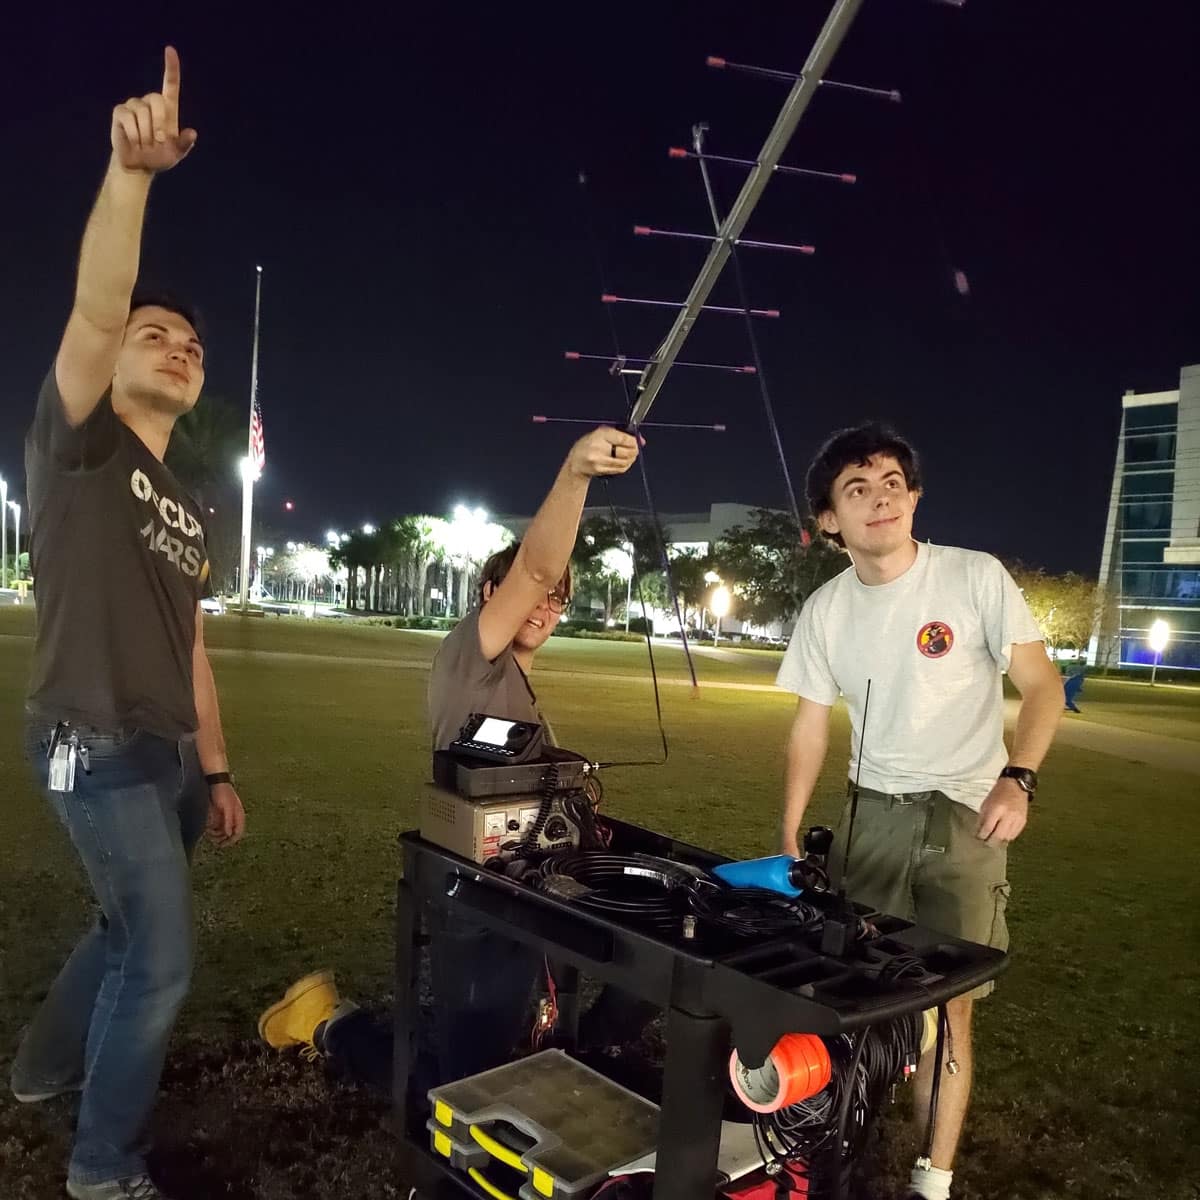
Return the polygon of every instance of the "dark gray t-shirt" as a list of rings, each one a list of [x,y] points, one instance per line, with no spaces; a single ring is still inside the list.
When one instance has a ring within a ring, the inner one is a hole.
[[[26,439],[26,470],[31,526],[31,559],[36,591],[37,628],[28,705],[34,713],[50,721],[67,720],[118,733],[142,729],[173,740],[197,730],[192,667],[196,607],[207,586],[209,570],[200,509],[168,470],[115,414],[107,394],[80,428],[69,426],[52,368],[39,394],[34,420]]]
[[[443,749],[458,736],[462,726],[471,713],[485,713],[514,720],[541,723],[545,728],[546,740],[553,745],[553,735],[539,709],[537,698],[527,678],[515,658],[511,644],[493,661],[486,658],[480,645],[479,622],[480,610],[476,609],[461,620],[443,641],[433,660],[428,691],[428,707],[434,750]]]

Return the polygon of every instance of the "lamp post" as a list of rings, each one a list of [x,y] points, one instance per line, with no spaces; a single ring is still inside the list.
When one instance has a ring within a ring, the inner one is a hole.
[[[6,589],[8,585],[7,544],[7,481],[0,477],[0,588]]]
[[[1153,622],[1149,632],[1148,642],[1155,655],[1150,686],[1154,686],[1158,666],[1161,660],[1161,656],[1169,641],[1170,633],[1170,627],[1164,619],[1158,619]]]
[[[614,576],[626,580],[627,588],[625,619],[625,633],[630,631],[631,590],[634,569],[633,546],[628,540],[619,547],[612,547],[603,551],[600,557],[600,562],[608,583],[608,604],[611,611],[612,580]]]
[[[622,547],[629,559],[629,572],[627,578],[627,596],[625,626],[625,633],[630,633],[630,618],[632,581],[634,570],[634,547],[631,542],[625,541]]]
[[[258,472],[250,456],[240,458],[238,466],[243,486],[242,530],[240,551],[239,600],[244,612],[249,600],[250,549],[250,540],[252,525],[253,487],[258,477]]]
[[[729,590],[725,585],[720,585],[714,591],[710,600],[710,608],[715,618],[714,631],[714,647],[716,647],[719,637],[721,619],[729,613],[731,605],[731,595]]]
[[[7,506],[14,512],[14,521],[15,543],[14,551],[15,563],[15,575],[17,582],[20,582],[21,575],[20,558],[20,528],[21,506],[16,500],[7,500]]]
[[[256,548],[257,570],[254,589],[257,594],[255,600],[260,603],[262,599],[265,563],[274,556],[274,548],[259,546]]]

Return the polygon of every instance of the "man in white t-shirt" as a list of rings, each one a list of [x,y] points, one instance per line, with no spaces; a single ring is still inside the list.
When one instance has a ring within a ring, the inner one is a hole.
[[[785,853],[796,854],[799,829],[826,755],[830,712],[841,694],[853,725],[849,779],[861,783],[851,845],[846,845],[849,804],[835,842],[834,869],[852,899],[966,940],[1006,949],[1006,847],[1025,827],[1040,768],[1062,712],[1062,685],[1020,591],[999,561],[985,553],[918,543],[912,537],[913,516],[921,491],[919,468],[913,449],[886,427],[874,424],[841,431],[826,443],[809,469],[806,491],[811,509],[824,535],[848,551],[852,564],[806,601],[776,682],[801,698],[788,745],[782,841]],[[974,997],[991,990],[986,986],[947,1004],[955,1072],[942,1077],[931,1157],[918,1159],[909,1196],[948,1200],[953,1159],[968,1106],[972,1078],[971,1015]],[[1002,675],[1006,670],[1022,698],[1011,753],[1004,747]],[[934,1064],[927,1057],[918,1076],[917,1113],[927,1111]]]

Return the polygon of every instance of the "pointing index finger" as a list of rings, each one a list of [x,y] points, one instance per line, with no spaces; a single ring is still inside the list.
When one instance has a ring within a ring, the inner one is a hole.
[[[178,54],[174,47],[168,45],[164,51],[164,71],[162,87],[162,94],[169,110],[177,113],[178,107],[180,84],[180,63]]]

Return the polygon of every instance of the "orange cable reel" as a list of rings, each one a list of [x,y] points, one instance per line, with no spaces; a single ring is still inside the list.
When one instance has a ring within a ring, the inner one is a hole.
[[[816,1095],[829,1085],[832,1075],[832,1063],[827,1046],[819,1036],[809,1033],[789,1033],[780,1038],[764,1062],[757,1068],[746,1067],[735,1050],[731,1054],[729,1067],[731,1084],[740,1101],[755,1113],[771,1113],[801,1102]]]

